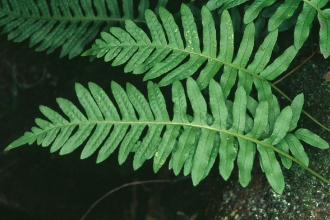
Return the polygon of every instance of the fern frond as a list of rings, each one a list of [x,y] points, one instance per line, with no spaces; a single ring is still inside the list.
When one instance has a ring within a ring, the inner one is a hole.
[[[65,117],[44,106],[39,107],[41,111],[48,120],[36,119],[37,126],[9,145],[6,151],[27,144],[36,143],[42,146],[51,146],[50,152],[59,151],[61,155],[70,153],[80,146],[84,144],[81,154],[81,158],[89,157],[98,150],[97,162],[103,161],[119,146],[119,153],[118,159],[120,164],[126,160],[129,153],[134,152],[133,168],[138,169],[147,160],[153,157],[154,161],[153,168],[156,173],[169,158],[170,167],[177,175],[182,169],[185,175],[191,174],[192,180],[195,185],[205,178],[214,164],[216,157],[220,156],[219,170],[222,177],[227,180],[232,172],[236,158],[238,164],[240,184],[247,186],[251,179],[251,173],[256,153],[260,153],[260,164],[270,184],[276,192],[282,193],[284,186],[284,179],[282,171],[276,157],[277,152],[288,169],[289,165],[287,160],[292,160],[307,168],[308,159],[300,140],[322,149],[329,148],[328,143],[306,129],[299,129],[294,133],[290,133],[291,129],[296,127],[291,118],[299,118],[301,111],[302,100],[299,96],[294,100],[292,105],[286,107],[271,119],[269,102],[263,100],[259,102],[248,96],[243,87],[239,86],[232,101],[227,99],[220,84],[211,79],[209,87],[209,103],[205,100],[196,82],[189,77],[185,89],[179,81],[175,81],[172,87],[173,117],[169,117],[164,97],[156,84],[148,81],[148,101],[132,84],[127,84],[126,90],[114,82],[110,85],[115,102],[111,101],[102,89],[92,82],[88,84],[89,89],[84,88],[81,84],[76,84],[76,92],[80,103],[84,110],[84,114],[71,102],[61,98],[56,99]],[[191,105],[193,112],[191,116],[187,114],[187,105]],[[251,103],[256,107],[254,112],[247,113],[247,109],[251,109]],[[271,120],[275,120],[274,126],[269,125]],[[276,97],[272,102],[277,102]],[[290,151],[294,157],[290,156]]]
[[[61,57],[68,55],[71,58],[80,54],[86,45],[93,40],[99,32],[101,28],[107,29],[118,22],[127,19],[131,19],[137,21],[143,21],[144,11],[149,7],[148,0],[140,0],[138,6],[138,16],[134,18],[133,10],[135,6],[132,0],[123,0],[123,14],[120,11],[117,0],[79,0],[68,1],[58,0],[51,0],[50,2],[43,0],[29,0],[25,1],[11,0],[2,0],[0,3],[0,26],[4,26],[2,33],[8,33],[8,39],[16,42],[20,42],[26,39],[30,38],[30,47],[40,44],[36,48],[37,51],[47,50],[47,53],[52,53],[57,47],[62,47],[61,53]],[[167,1],[158,1],[157,8],[166,5]]]
[[[232,22],[229,14],[226,10],[222,13],[219,34],[220,38],[218,46],[213,17],[207,8],[203,7],[201,13],[202,17],[203,35],[201,44],[193,14],[184,3],[181,8],[181,14],[183,30],[183,36],[181,35],[180,30],[173,17],[166,9],[160,7],[159,14],[160,18],[163,24],[159,22],[155,14],[149,10],[146,11],[146,19],[152,39],[150,39],[146,33],[129,20],[125,22],[125,30],[118,28],[111,28],[109,33],[104,32],[101,34],[102,38],[97,40],[91,48],[82,55],[94,55],[97,57],[104,57],[105,62],[113,60],[112,65],[120,65],[126,63],[125,72],[131,71],[135,74],[145,73],[144,81],[164,75],[159,85],[164,86],[172,83],[176,80],[180,80],[188,77],[200,70],[199,76],[197,80],[198,84],[201,89],[206,88],[209,82],[219,70],[224,65],[221,81],[226,96],[228,95],[238,76],[240,84],[245,88],[248,94],[253,82],[252,78],[259,75],[269,79],[273,78],[279,75],[287,68],[297,51],[294,47],[288,48],[286,52],[264,70],[268,63],[277,37],[277,30],[270,32],[258,50],[254,58],[251,57],[254,43],[255,28],[253,23],[247,25],[236,57],[234,57],[234,34]],[[253,61],[248,65],[249,59]]]
[[[279,6],[274,14],[270,18],[268,25],[268,29],[269,31],[273,30],[278,27],[286,20],[293,16],[294,12],[298,10],[298,6],[303,3],[302,9],[298,16],[296,24],[294,30],[294,45],[299,50],[307,39],[310,33],[311,25],[314,20],[316,13],[320,24],[320,32],[319,30],[320,40],[319,44],[320,46],[320,50],[324,57],[325,58],[329,57],[330,53],[330,44],[328,40],[330,36],[329,28],[330,24],[330,16],[329,9],[322,9],[329,2],[326,0],[318,0],[310,1],[306,0],[302,1],[291,1],[287,0]],[[247,23],[252,20],[246,20],[245,22]]]
[[[286,0],[282,3],[274,4],[276,0],[257,0],[252,2],[252,4],[248,6],[244,14],[243,20],[246,25],[256,20],[257,17],[260,17],[260,12],[265,9],[270,9],[274,13],[266,15],[270,18],[268,22],[268,30],[271,31],[277,29],[289,19],[297,15],[297,21],[294,30],[294,44],[297,50],[299,50],[307,39],[310,33],[311,26],[316,14],[320,25],[319,36],[320,34],[320,50],[324,57],[325,58],[329,57],[330,53],[330,40],[329,42],[330,33],[329,29],[330,25],[330,8],[324,8],[328,2],[327,0],[311,0],[296,1]],[[246,2],[245,0],[223,1],[213,0],[209,0],[206,5],[210,10],[214,10],[218,9],[219,13],[221,13],[225,10]],[[302,10],[300,11],[301,6]]]

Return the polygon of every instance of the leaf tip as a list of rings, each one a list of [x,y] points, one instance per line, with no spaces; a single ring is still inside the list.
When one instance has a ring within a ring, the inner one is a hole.
[[[8,145],[4,150],[4,151],[8,151],[13,149],[15,147],[11,145]]]

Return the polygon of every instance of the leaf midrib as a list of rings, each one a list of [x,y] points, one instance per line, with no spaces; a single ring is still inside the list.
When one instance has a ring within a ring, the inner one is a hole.
[[[269,144],[263,142],[259,140],[247,137],[246,135],[240,134],[217,128],[210,126],[179,122],[165,121],[167,122],[161,121],[107,121],[94,120],[90,120],[86,121],[76,122],[73,123],[71,122],[65,125],[58,126],[54,125],[54,127],[47,129],[41,129],[44,131],[38,134],[32,133],[37,136],[44,134],[44,133],[50,131],[52,129],[57,129],[62,127],[71,126],[75,126],[85,124],[98,124],[105,123],[113,125],[119,124],[132,125],[136,124],[145,125],[161,125],[166,126],[170,125],[183,127],[185,126],[189,126],[197,128],[206,129],[208,129],[217,132],[221,132],[252,142],[256,144],[264,147],[269,148],[278,153],[298,164],[311,173],[316,176],[323,181],[330,184],[330,182],[325,178],[314,171],[295,158],[288,154]]]
[[[236,133],[229,130],[225,130],[217,128],[210,126],[188,123],[179,122],[165,121],[117,121],[101,120],[103,121],[97,120],[86,120],[88,121],[72,122],[62,125],[57,125],[51,124],[55,127],[53,127],[45,129],[39,128],[43,131],[34,135],[40,135],[46,133],[46,134],[53,129],[61,129],[65,127],[74,126],[84,125],[88,124],[92,124],[96,125],[99,124],[120,125],[139,125],[143,126],[152,125],[159,125],[168,126],[170,125],[175,126],[186,127],[188,126],[196,128],[205,129],[221,133],[226,133],[232,136],[246,140],[265,147],[269,148],[290,159],[294,161],[294,162],[298,162],[295,158],[273,146],[269,144],[267,144],[259,140],[251,138],[243,134]]]

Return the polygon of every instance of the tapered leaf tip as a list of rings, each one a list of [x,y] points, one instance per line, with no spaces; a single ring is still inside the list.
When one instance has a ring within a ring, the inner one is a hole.
[[[147,14],[154,14],[152,10],[148,9],[146,9],[144,13],[145,13],[145,17],[149,15]]]
[[[4,151],[8,151],[14,149],[15,147],[13,144],[13,142],[7,146],[4,150]]]
[[[310,144],[310,145],[320,149],[328,149],[329,147],[329,143],[320,137],[316,134],[307,129],[301,128],[294,133],[295,135],[298,139],[307,143]]]
[[[123,88],[117,83],[113,81],[112,80],[111,85],[110,83],[112,93],[116,93],[114,92],[119,91],[117,90]]]
[[[77,92],[82,89],[84,88],[81,84],[77,83],[75,83],[75,88],[76,92]]]
[[[188,77],[187,80],[187,86],[194,85],[195,86],[196,85],[197,87],[197,84],[195,80],[194,80],[190,77]]]
[[[165,15],[166,13],[170,13],[163,7],[159,7],[158,11],[159,15]]]
[[[180,81],[178,80],[177,80],[173,82],[172,87],[172,91],[174,88],[181,87],[182,87],[182,85]]]
[[[303,102],[304,100],[304,95],[305,94],[301,93],[297,95],[296,95],[294,99],[293,100],[293,101],[296,100],[300,102]]]
[[[303,99],[304,98],[304,94],[302,93],[301,93],[297,95],[297,97],[301,97]]]
[[[92,82],[88,82],[89,89],[91,87],[96,87],[97,86],[98,88],[98,85]]]
[[[66,99],[59,97],[57,99],[56,97],[56,102],[59,104],[65,101],[66,101]]]
[[[92,55],[94,48],[90,48],[88,49],[80,55],[83,56],[81,57],[88,56]]]
[[[63,146],[60,150],[59,155],[64,155],[68,154],[72,152],[72,150],[68,148],[63,148]]]
[[[126,87],[128,90],[132,88],[134,88],[136,87],[132,84],[128,82],[126,83]]]
[[[275,189],[273,188],[274,191],[279,194],[282,195],[285,187],[284,188],[284,184],[283,187],[279,188],[280,189]]]
[[[116,87],[118,87],[119,86],[120,88],[120,85],[114,81],[111,81],[111,88]]]
[[[28,143],[30,144],[36,140],[35,135],[31,132],[25,132],[24,135],[14,141],[7,146],[4,150],[4,151],[8,151],[13,149],[19,147]]]
[[[96,163],[100,163],[104,161],[107,157],[104,157],[104,154],[101,154],[99,151],[96,161]]]
[[[210,13],[210,11],[207,6],[204,5],[202,8],[201,12],[203,13],[201,14],[206,13]]]
[[[182,3],[181,6],[181,13],[183,9],[184,10],[188,10],[187,9],[189,10],[189,8],[186,4]]]
[[[200,180],[195,180],[193,177],[192,180],[193,186],[197,186],[199,184]]]
[[[39,108],[40,111],[42,112],[47,109],[48,109],[48,107],[43,105],[40,105]]]

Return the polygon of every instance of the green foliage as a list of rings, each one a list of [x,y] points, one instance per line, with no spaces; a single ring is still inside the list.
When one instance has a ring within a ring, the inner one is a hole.
[[[21,1],[17,0],[2,0],[0,3],[0,26],[5,26],[2,32],[8,34],[8,39],[20,42],[30,37],[30,47],[37,45],[36,51],[46,50],[50,53],[60,46],[62,47],[61,53],[61,57],[68,55],[71,58],[75,56],[80,55],[86,45],[95,39],[101,28],[105,30],[119,22],[129,18],[137,22],[143,22],[144,12],[149,6],[149,0],[140,0],[138,7],[138,16],[134,17],[133,5],[133,0],[122,0],[122,14],[117,0],[99,0],[95,1],[85,0],[75,1],[51,0],[49,4],[47,0],[25,0]],[[159,0],[156,8],[166,5],[167,1],[163,0]]]
[[[329,181],[308,168],[309,160],[301,141],[321,149],[329,148],[328,143],[309,130],[297,127],[304,100],[303,94],[296,96],[292,103],[281,110],[277,98],[272,92],[273,86],[270,81],[278,77],[287,69],[309,35],[312,22],[317,13],[320,24],[320,48],[325,58],[330,55],[329,40],[329,9],[323,9],[327,2],[323,0],[303,1],[299,2],[285,1],[281,4],[273,0],[263,1],[256,0],[250,5],[245,4],[245,12],[242,21],[237,17],[240,13],[237,7],[247,1],[210,1],[198,11],[192,10],[193,6],[182,5],[180,12],[181,23],[169,11],[162,7],[155,11],[148,9],[148,1],[139,1],[139,20],[144,12],[147,27],[139,27],[133,16],[133,1],[123,1],[124,16],[119,15],[117,1],[92,1],[97,13],[87,7],[87,1],[70,1],[69,6],[63,2],[51,1],[52,15],[34,16],[30,19],[33,8],[38,7],[40,11],[47,11],[49,6],[43,1],[10,2],[3,0],[0,9],[0,23],[8,19],[9,23],[4,29],[14,40],[30,37],[32,44],[46,44],[49,52],[62,45],[62,55],[72,52],[72,56],[79,54],[87,43],[81,44],[79,39],[93,39],[99,30],[98,17],[102,22],[113,21],[100,33],[101,39],[96,39],[92,47],[82,54],[111,61],[113,66],[121,65],[126,63],[124,71],[136,74],[144,74],[144,80],[162,78],[158,84],[149,81],[147,98],[132,85],[127,83],[126,90],[114,82],[110,83],[114,102],[110,99],[102,89],[90,82],[87,89],[76,83],[76,93],[85,113],[81,112],[72,102],[61,98],[56,99],[65,117],[43,105],[39,108],[47,119],[36,119],[37,126],[9,145],[6,150],[35,142],[43,147],[50,146],[50,152],[59,151],[60,155],[70,153],[82,145],[81,159],[87,158],[98,150],[97,163],[102,162],[119,146],[118,160],[121,165],[131,152],[135,153],[133,163],[134,169],[138,169],[147,160],[153,158],[153,168],[156,173],[169,159],[169,166],[177,176],[182,171],[184,175],[191,175],[194,186],[207,176],[219,155],[219,173],[226,181],[230,176],[237,162],[239,172],[239,180],[242,186],[247,186],[251,180],[251,173],[256,157],[272,188],[278,193],[282,193],[285,185],[281,165],[289,169],[294,161],[317,177],[328,183]],[[294,28],[294,42],[277,57],[273,54],[279,31],[290,28],[290,24],[285,22],[296,16],[296,24]],[[16,20],[21,20],[23,27],[33,22],[32,29],[38,29],[34,25],[45,22],[54,23],[49,33],[40,36],[41,31],[36,31],[37,39],[22,28],[16,28]],[[173,115],[169,115],[163,94],[159,87],[172,85]],[[77,36],[53,43],[48,36],[54,35],[65,36],[71,31]],[[260,34],[261,21],[268,20],[266,33],[262,39],[255,37]],[[238,49],[234,40],[238,25],[243,30]],[[17,14],[6,15],[4,20],[3,13],[13,10],[28,17],[16,18]],[[114,27],[114,21],[131,18],[124,21],[125,28]],[[219,22],[210,10],[219,9]],[[54,16],[65,18],[64,21],[52,20]],[[167,1],[158,1],[158,6],[165,5]],[[190,106],[192,110],[192,116],[186,112]],[[107,5],[110,17],[102,6]],[[217,75],[221,76],[219,82],[214,81]],[[187,83],[184,87],[180,81],[185,79]],[[91,35],[83,36],[89,31],[95,35]],[[79,22],[70,21],[78,17]],[[201,22],[197,21],[196,16],[200,16]],[[23,7],[31,7],[26,12]],[[61,10],[61,14],[56,14],[56,10]],[[70,15],[67,21],[65,15]],[[196,79],[190,78],[197,75]]]
[[[205,100],[196,82],[188,77],[186,88],[188,99],[186,97],[184,88],[179,81],[174,82],[172,88],[173,116],[169,117],[164,97],[156,84],[148,82],[148,100],[132,84],[127,84],[126,91],[113,81],[111,87],[115,102],[111,101],[102,88],[93,83],[89,83],[89,90],[76,83],[76,92],[85,114],[69,101],[61,98],[56,99],[58,103],[68,120],[56,112],[44,106],[39,107],[41,111],[48,120],[36,119],[38,127],[34,127],[20,138],[8,146],[7,150],[29,143],[36,142],[43,147],[51,146],[50,151],[54,152],[60,150],[61,155],[70,153],[87,140],[81,154],[82,159],[89,157],[99,148],[97,162],[103,162],[119,145],[119,164],[123,163],[131,151],[135,153],[133,164],[134,169],[141,167],[144,161],[153,157],[154,161],[153,169],[156,173],[166,160],[170,156],[170,165],[175,174],[179,174],[183,167],[185,175],[191,174],[192,180],[195,186],[207,176],[218,155],[220,156],[219,170],[224,179],[228,179],[232,172],[236,158],[239,170],[239,181],[245,187],[250,181],[256,150],[260,153],[260,163],[271,185],[276,192],[282,193],[284,186],[284,177],[274,151],[277,145],[288,144],[292,155],[299,159],[303,164],[308,165],[308,158],[299,139],[319,148],[328,148],[328,144],[305,129],[300,129],[293,133],[289,133],[295,106],[288,106],[282,110],[276,118],[273,128],[270,128],[268,115],[269,107],[266,101],[259,102],[252,117],[246,113],[247,100],[253,98],[247,95],[243,87],[239,86],[236,90],[234,100],[230,102],[226,101],[224,94],[219,83],[211,80],[209,87],[209,103]],[[189,103],[194,111],[192,116],[187,116],[187,107]],[[298,105],[302,106],[301,94],[293,101]],[[299,117],[302,108],[294,113]],[[227,105],[232,102],[232,109]],[[288,156],[279,151],[281,156]],[[118,106],[119,111],[113,106]]]
[[[114,59],[112,65],[114,66],[122,64],[129,60],[125,68],[126,72],[133,71],[134,74],[140,74],[146,72],[144,79],[149,80],[164,74],[167,74],[159,83],[160,86],[171,84],[176,80],[181,80],[192,75],[199,70],[200,72],[197,82],[201,89],[206,88],[210,80],[219,72],[220,68],[224,65],[221,83],[224,88],[225,97],[229,94],[232,87],[235,83],[237,76],[239,77],[239,82],[246,90],[248,94],[252,87],[253,77],[259,75],[270,80],[276,77],[286,70],[291,61],[295,56],[297,50],[293,47],[288,48],[281,57],[276,60],[264,70],[268,63],[277,38],[277,30],[270,32],[256,53],[253,61],[246,67],[252,53],[254,42],[255,28],[252,22],[245,29],[242,41],[235,58],[233,60],[234,46],[234,31],[229,13],[226,11],[222,14],[219,33],[220,34],[219,49],[217,43],[215,25],[211,14],[204,6],[201,13],[202,14],[203,36],[203,51],[201,52],[200,44],[196,24],[193,19],[193,14],[186,5],[181,6],[183,33],[186,45],[184,46],[178,27],[170,13],[161,7],[159,13],[165,32],[156,17],[154,13],[149,10],[146,11],[146,20],[153,40],[151,41],[147,35],[130,20],[125,22],[126,31],[115,27],[110,29],[110,33],[101,32],[102,40],[97,40],[91,49],[82,55],[94,55],[97,57],[104,57],[105,62]],[[200,67],[207,61],[207,65],[200,71]],[[185,63],[184,60],[188,56],[190,57]],[[165,40],[167,35],[168,42]]]
[[[321,9],[329,2],[326,0],[308,0],[298,1],[286,0],[282,3],[279,3],[274,0],[255,0],[245,11],[243,20],[244,24],[248,24],[256,20],[256,18],[260,18],[260,12],[264,9],[262,17],[269,17],[268,26],[268,32],[278,28],[284,30],[293,25],[290,20],[295,19],[294,36],[294,44],[296,49],[300,49],[309,36],[311,26],[316,14],[320,25],[320,32],[319,30],[320,39],[319,43],[321,52],[326,59],[330,54],[330,42],[329,40],[330,32],[329,28],[330,24],[330,9]],[[246,0],[238,0],[234,1],[228,0],[221,1],[217,0],[209,0],[206,5],[211,10],[218,9],[219,14],[220,13],[225,10],[242,4],[246,2]],[[302,5],[302,10],[298,7]]]

